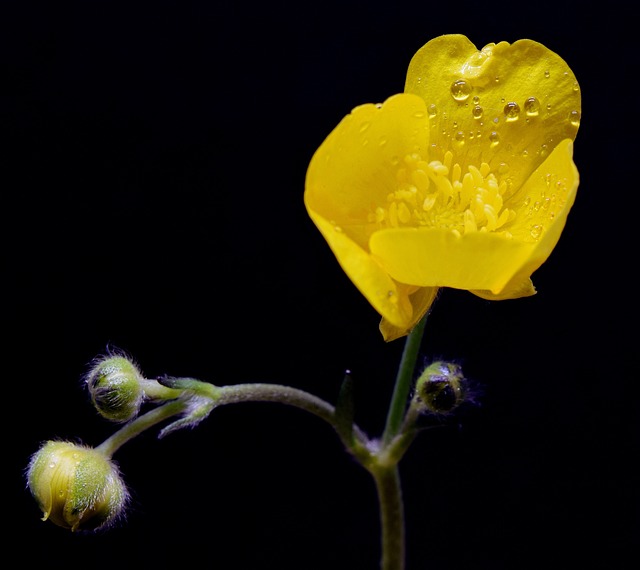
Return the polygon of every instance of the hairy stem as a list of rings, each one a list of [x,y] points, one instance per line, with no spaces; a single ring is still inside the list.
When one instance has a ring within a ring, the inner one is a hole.
[[[379,500],[380,510],[382,547],[381,570],[405,570],[405,536],[404,509],[398,465],[388,467],[379,467],[371,470],[375,482]]]

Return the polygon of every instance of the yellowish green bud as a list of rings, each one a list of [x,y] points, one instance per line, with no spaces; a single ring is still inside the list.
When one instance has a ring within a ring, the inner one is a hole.
[[[96,360],[85,378],[92,401],[100,414],[111,421],[118,422],[125,422],[137,416],[144,398],[143,382],[144,378],[135,364],[125,356],[116,355],[103,357]]]
[[[463,402],[466,396],[466,381],[461,368],[458,364],[441,361],[436,361],[431,364],[423,371],[416,384],[416,397],[424,411],[439,414],[445,414],[451,411]]]
[[[93,448],[64,441],[48,441],[31,458],[27,472],[28,487],[43,513],[43,520],[49,520],[57,525],[74,531],[103,529],[113,523],[124,511],[128,498],[128,493],[115,463]]]

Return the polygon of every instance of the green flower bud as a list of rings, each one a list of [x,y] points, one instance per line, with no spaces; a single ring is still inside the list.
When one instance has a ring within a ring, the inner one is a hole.
[[[85,378],[93,404],[101,415],[107,419],[116,422],[125,422],[137,416],[144,398],[143,382],[144,378],[135,364],[128,357],[116,355],[103,357],[96,360]]]
[[[425,411],[440,414],[445,414],[451,411],[463,402],[466,396],[466,382],[461,368],[458,364],[441,361],[436,361],[431,364],[423,371],[416,384],[416,397]]]
[[[48,441],[31,458],[27,472],[28,487],[43,513],[43,520],[49,520],[57,525],[72,531],[83,530],[96,530],[106,528],[122,515],[129,496],[115,463],[93,448],[64,441]]]

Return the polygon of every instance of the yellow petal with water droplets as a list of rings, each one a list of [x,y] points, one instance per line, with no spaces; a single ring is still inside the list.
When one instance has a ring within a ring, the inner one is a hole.
[[[571,69],[561,57],[540,43],[526,39],[510,43],[489,44],[480,50],[464,35],[444,35],[431,40],[413,55],[406,77],[405,92],[419,94],[432,111],[430,135],[435,157],[441,160],[447,150],[451,150],[462,166],[486,162],[495,171],[505,162],[510,170],[510,187],[518,188],[563,139],[575,139],[579,125],[581,110],[581,97],[579,85]]]

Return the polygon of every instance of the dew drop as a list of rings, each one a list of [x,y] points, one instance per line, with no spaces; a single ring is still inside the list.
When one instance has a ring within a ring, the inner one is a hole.
[[[480,100],[479,95],[478,97],[477,95],[473,97],[473,103],[477,105],[478,104]]]
[[[369,122],[365,122],[360,125],[359,132],[362,133],[366,131],[371,125],[371,123]]]
[[[525,101],[524,106],[525,113],[529,116],[536,116],[539,114],[540,104],[537,98],[531,97]]]
[[[540,148],[539,155],[543,158],[547,156],[548,154],[548,147],[546,144],[542,144]]]
[[[549,70],[545,70],[544,74],[545,78],[549,78],[550,76],[550,74]]]
[[[491,147],[494,147],[498,145],[500,137],[496,131],[492,131],[489,136],[490,143]]]
[[[424,117],[425,115],[426,114],[422,111],[418,111],[414,113],[414,117],[420,119]]]
[[[500,174],[504,174],[508,172],[509,171],[509,167],[507,163],[501,162],[498,168],[498,173]]]
[[[520,108],[518,104],[514,102],[510,102],[505,105],[504,110],[505,117],[507,122],[514,122],[518,120],[520,112]]]
[[[463,131],[457,131],[455,135],[455,141],[460,144],[464,144],[465,135]]]
[[[579,111],[575,110],[572,110],[569,116],[570,121],[573,126],[578,127],[580,124],[580,115]]]
[[[483,109],[480,105],[476,105],[472,110],[472,114],[475,119],[479,119],[481,118],[483,113]]]
[[[542,233],[543,228],[542,225],[537,224],[531,227],[531,235],[534,239],[538,239]]]
[[[455,80],[451,86],[450,90],[453,97],[456,101],[462,102],[466,100],[469,96],[471,92],[472,88],[466,81],[462,80]]]
[[[428,108],[428,112],[430,117],[435,117],[437,114],[437,109],[435,104],[430,104]]]

